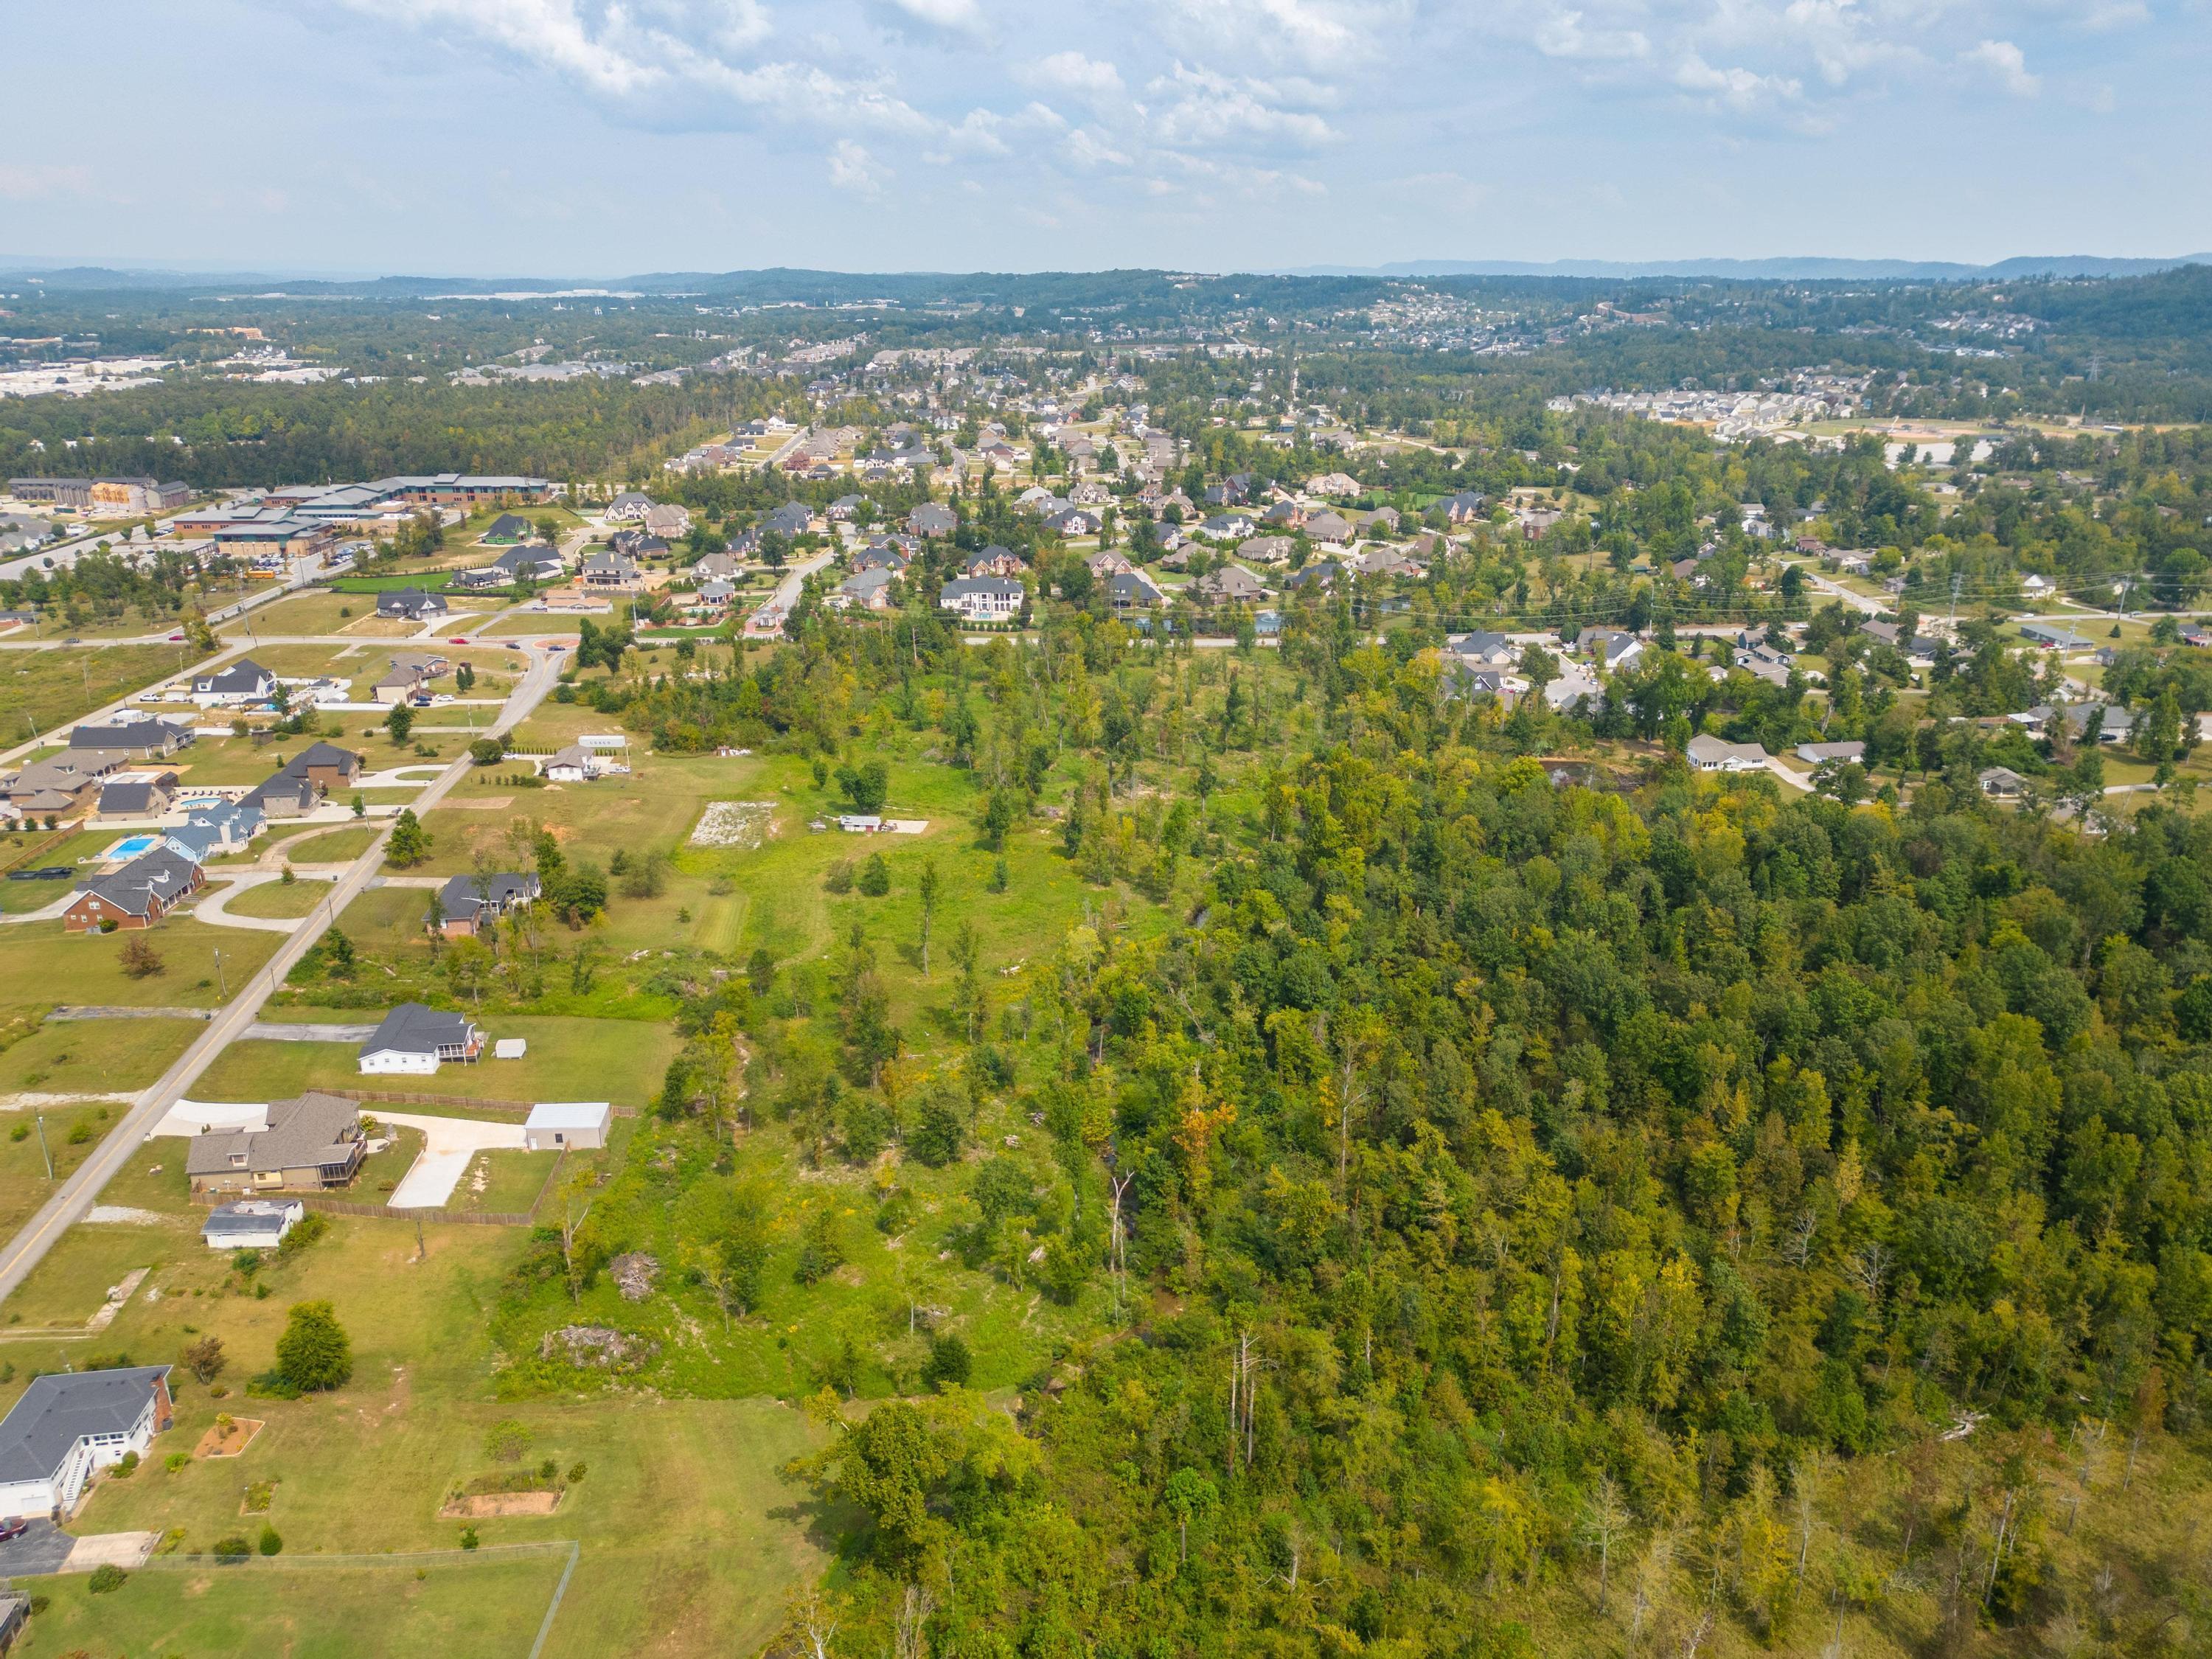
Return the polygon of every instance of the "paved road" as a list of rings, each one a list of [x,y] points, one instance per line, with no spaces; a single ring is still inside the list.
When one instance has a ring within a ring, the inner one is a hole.
[[[298,929],[211,1022],[208,1029],[154,1085],[143,1091],[104,1141],[0,1252],[0,1302],[10,1296],[120,1169],[131,1153],[226,1047],[249,1029],[260,1006],[318,937],[319,929]],[[489,732],[501,734],[519,724],[550,692],[563,658],[532,647],[529,666]],[[380,863],[390,824],[385,820],[375,841],[337,884],[327,913],[333,915],[367,888]],[[463,754],[424,792],[415,805],[420,812],[432,809],[472,768]]]

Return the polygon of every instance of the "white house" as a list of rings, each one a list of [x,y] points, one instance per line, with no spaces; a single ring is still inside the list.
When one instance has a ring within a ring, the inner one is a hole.
[[[939,608],[957,612],[969,622],[1006,620],[1018,616],[1023,603],[1024,589],[1020,582],[1004,577],[961,578],[945,584],[939,593]]]
[[[1701,772],[1744,772],[1765,769],[1769,757],[1760,744],[1733,744],[1703,732],[1691,738],[1687,746],[1687,757],[1693,769]]]
[[[133,1451],[143,1457],[154,1437],[171,1426],[173,1413],[166,1380],[171,1368],[166,1364],[53,1374],[35,1378],[0,1424],[0,1516],[48,1516],[58,1522],[74,1510],[96,1470],[112,1467]]]
[[[213,1249],[272,1249],[280,1244],[290,1228],[304,1216],[304,1206],[297,1200],[256,1199],[222,1204],[210,1211],[202,1227],[203,1241]]]
[[[535,1151],[595,1150],[606,1146],[612,1110],[609,1103],[541,1103],[532,1106],[524,1126],[526,1148]]]
[[[363,1074],[434,1074],[446,1060],[472,1061],[480,1056],[484,1042],[483,1033],[463,1015],[439,1012],[410,1001],[393,1007],[358,1052],[358,1067]]]
[[[250,659],[243,659],[213,673],[193,678],[191,701],[202,708],[240,707],[264,702],[274,693],[277,682],[275,675]]]

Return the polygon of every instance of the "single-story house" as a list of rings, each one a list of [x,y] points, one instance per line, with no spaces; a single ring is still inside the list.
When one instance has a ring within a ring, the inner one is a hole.
[[[102,787],[94,816],[97,819],[106,821],[155,818],[164,816],[172,809],[178,778],[176,774],[165,772],[154,778],[136,781],[108,782]]]
[[[420,621],[447,614],[449,608],[442,594],[419,589],[398,589],[381,592],[377,595],[377,615],[380,617],[393,617],[412,621]]]
[[[140,855],[116,871],[86,883],[62,915],[66,933],[103,931],[108,924],[123,930],[142,930],[154,926],[179,902],[204,885],[204,873],[198,863],[164,844]]]
[[[1768,760],[1766,752],[1759,744],[1735,744],[1702,732],[1692,738],[1687,744],[1687,757],[1692,769],[1703,772],[1743,772],[1765,769]]]
[[[192,1138],[186,1147],[186,1171],[195,1193],[317,1190],[345,1185],[354,1178],[366,1151],[357,1103],[331,1094],[312,1090],[295,1098],[269,1103],[264,1127],[212,1130]]]
[[[360,1048],[357,1064],[362,1073],[434,1073],[446,1060],[473,1061],[482,1054],[484,1040],[483,1031],[462,1014],[437,1012],[420,1003],[408,1002],[394,1007]]]
[[[72,811],[85,802],[95,788],[133,762],[127,751],[70,749],[57,756],[29,763],[0,787],[0,795],[23,814]]]
[[[166,1364],[50,1374],[34,1378],[0,1425],[0,1516],[45,1516],[59,1522],[74,1510],[96,1470],[114,1467],[130,1452],[143,1457],[155,1436],[171,1427],[173,1410],[165,1380],[171,1368]]]
[[[221,1204],[210,1211],[202,1227],[203,1242],[214,1249],[273,1249],[281,1243],[291,1227],[303,1217],[304,1206],[296,1200],[251,1199]]]
[[[1119,573],[1109,578],[1107,584],[1109,602],[1115,610],[1158,608],[1166,603],[1165,595],[1143,572],[1133,570]]]
[[[530,523],[518,514],[502,514],[494,520],[479,538],[483,544],[505,545],[521,542],[529,538],[532,533]]]
[[[1609,670],[1617,670],[1630,665],[1644,653],[1644,642],[1633,634],[1601,627],[1582,629],[1577,638],[1575,650]]]
[[[244,659],[208,675],[194,677],[191,699],[200,707],[241,707],[266,702],[276,690],[277,681],[274,674],[250,659]]]
[[[1468,663],[1498,666],[1510,666],[1518,662],[1522,654],[1520,648],[1505,635],[1492,631],[1477,630],[1448,640],[1448,645],[1452,654]]]
[[[438,894],[439,932],[449,939],[477,935],[513,909],[526,907],[542,895],[540,878],[534,873],[504,872],[480,877],[473,874],[455,874]]]
[[[1208,572],[1193,582],[1188,591],[1194,598],[1205,604],[1253,604],[1264,597],[1265,588],[1257,577],[1237,564],[1227,564]]]
[[[455,583],[465,589],[492,588],[515,586],[525,580],[538,583],[561,580],[566,569],[556,550],[549,544],[532,544],[514,547],[486,566],[459,573]]]
[[[69,748],[78,750],[106,750],[128,753],[139,758],[165,758],[194,741],[192,728],[180,722],[158,719],[127,720],[100,726],[82,725],[70,733]]]
[[[571,744],[558,750],[543,763],[540,775],[552,782],[580,782],[589,781],[599,775],[603,769],[599,756],[579,744]]]
[[[1863,741],[1850,741],[1808,743],[1797,746],[1795,751],[1797,757],[1815,766],[1831,761],[1841,763],[1863,762],[1866,747]]]
[[[611,1119],[611,1108],[608,1103],[543,1103],[533,1105],[524,1124],[526,1148],[535,1151],[594,1150],[605,1146]]]
[[[2044,648],[2084,652],[2091,648],[2092,641],[2063,627],[2042,623],[2029,622],[2021,624],[2021,636],[2025,642]]]
[[[766,513],[759,522],[758,528],[763,534],[773,532],[788,538],[812,532],[818,527],[812,508],[807,503],[794,501],[783,503]]]
[[[2028,787],[2028,779],[2009,769],[1998,766],[1986,769],[1978,774],[1978,781],[1982,793],[1993,798],[2013,799],[2024,795]]]

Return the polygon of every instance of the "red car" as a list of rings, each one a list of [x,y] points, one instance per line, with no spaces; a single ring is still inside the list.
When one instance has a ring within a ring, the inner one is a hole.
[[[182,642],[186,637],[184,634],[179,633],[167,636],[170,642]]]
[[[9,1518],[0,1521],[0,1542],[6,1542],[21,1536],[27,1532],[30,1522],[24,1518]]]
[[[465,645],[470,641],[465,637],[455,637],[449,640],[449,643],[456,645]]]

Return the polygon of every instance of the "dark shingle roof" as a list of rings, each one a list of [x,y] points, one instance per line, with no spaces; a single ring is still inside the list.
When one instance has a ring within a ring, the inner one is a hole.
[[[344,1162],[347,1155],[341,1143],[358,1128],[360,1109],[356,1103],[334,1095],[311,1091],[294,1099],[270,1103],[267,1129],[216,1131],[194,1137],[188,1144],[186,1165],[188,1176],[277,1170]],[[230,1159],[242,1152],[247,1162],[234,1165]]]
[[[436,1012],[420,1003],[407,1002],[392,1008],[360,1051],[366,1055],[386,1050],[435,1054],[442,1046],[465,1046],[471,1026],[462,1014]]]
[[[51,1479],[76,1443],[85,1436],[128,1431],[143,1413],[152,1387],[171,1370],[167,1364],[50,1375],[36,1378],[0,1425],[0,1482]]]

